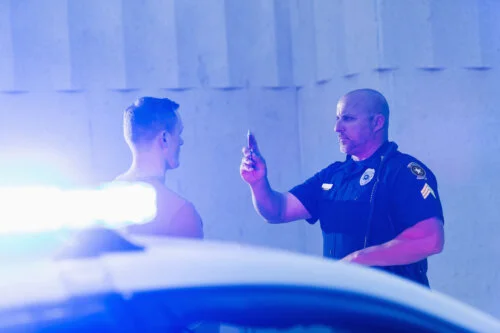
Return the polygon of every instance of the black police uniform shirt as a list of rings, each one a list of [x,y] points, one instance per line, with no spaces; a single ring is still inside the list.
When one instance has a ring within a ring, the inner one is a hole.
[[[301,202],[312,217],[306,221],[312,224],[320,221],[324,242],[323,256],[339,259],[365,247],[382,244],[393,239],[403,231],[421,221],[435,216],[444,222],[443,214],[438,192],[436,178],[426,166],[412,156],[398,152],[396,143],[386,142],[368,159],[361,161],[355,161],[349,156],[342,162],[333,163],[290,191]],[[417,263],[406,265],[377,267],[383,270],[408,278],[424,285],[429,285],[426,274],[427,270],[427,260],[425,259]]]

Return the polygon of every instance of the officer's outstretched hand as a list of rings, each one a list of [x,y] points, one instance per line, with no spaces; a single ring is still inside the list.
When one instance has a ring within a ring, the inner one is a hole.
[[[240,174],[243,180],[250,185],[252,185],[264,179],[267,175],[267,169],[266,164],[264,159],[261,155],[258,147],[257,142],[253,134],[249,130],[247,140],[247,147],[243,147],[242,151],[243,153],[243,157],[240,166]]]

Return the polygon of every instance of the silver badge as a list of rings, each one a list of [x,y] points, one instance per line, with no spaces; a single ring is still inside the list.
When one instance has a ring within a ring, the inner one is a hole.
[[[367,184],[373,179],[375,172],[375,170],[371,168],[369,168],[365,170],[360,179],[360,185],[363,186]]]

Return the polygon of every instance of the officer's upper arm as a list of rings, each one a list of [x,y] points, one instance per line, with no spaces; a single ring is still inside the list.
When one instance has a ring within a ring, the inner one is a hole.
[[[444,222],[442,209],[435,176],[430,170],[421,164],[416,162],[411,162],[408,166],[404,166],[399,169],[390,192],[391,198],[391,212],[394,219],[403,229],[414,225],[430,218],[435,218]]]
[[[311,218],[311,215],[299,199],[289,192],[283,193],[284,199],[284,210],[282,214],[282,222],[288,222],[298,220]]]
[[[320,199],[324,192],[323,187],[330,185],[331,176],[341,164],[339,161],[321,170],[301,184],[294,187],[287,193],[284,194],[286,210],[282,216],[285,223],[293,220],[306,219],[308,223],[315,224],[319,217]]]
[[[403,241],[410,240],[410,241],[419,240],[420,242],[418,243],[420,248],[424,248],[428,251],[429,255],[438,253],[442,251],[444,244],[444,234],[443,221],[436,217],[430,217],[430,218],[420,221],[414,225],[406,229],[400,234],[395,238]]]

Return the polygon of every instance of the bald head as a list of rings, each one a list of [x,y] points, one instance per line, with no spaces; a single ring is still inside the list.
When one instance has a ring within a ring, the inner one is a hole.
[[[384,128],[386,132],[388,131],[389,119],[389,107],[387,101],[383,95],[379,92],[375,90],[371,89],[358,89],[350,92],[343,96],[339,101],[337,108],[341,107],[344,108],[354,108],[360,111],[366,112],[366,115],[371,116],[379,114],[383,115],[384,119],[385,119]]]

